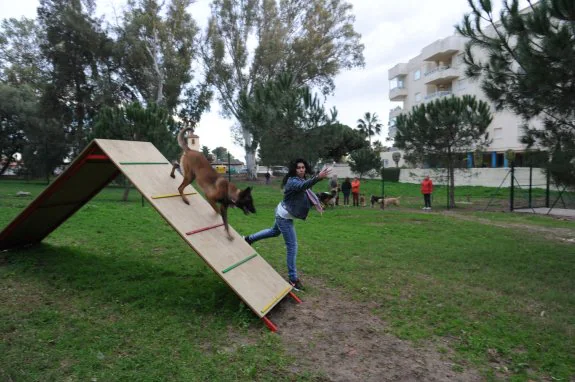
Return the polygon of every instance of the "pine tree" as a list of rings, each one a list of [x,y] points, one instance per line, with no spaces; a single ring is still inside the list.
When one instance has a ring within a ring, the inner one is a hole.
[[[575,185],[575,87],[573,83],[575,75],[575,2],[571,0],[541,0],[535,4],[529,0],[529,7],[524,11],[519,10],[518,0],[503,1],[504,8],[500,15],[500,22],[495,22],[491,0],[469,1],[472,11],[457,28],[458,32],[469,39],[466,49],[465,61],[468,66],[466,72],[469,77],[480,80],[482,89],[498,109],[508,108],[525,119],[523,142],[530,147],[540,147],[549,151],[551,159],[548,167],[555,180],[571,186]],[[543,121],[543,128],[538,129],[528,124],[536,119]],[[485,60],[478,59],[477,50],[482,50],[489,55]],[[491,28],[485,29],[485,22]]]
[[[436,161],[446,166],[450,182],[449,207],[455,207],[454,180],[454,170],[460,157],[480,146],[486,145],[488,140],[486,131],[492,119],[489,106],[486,102],[479,101],[473,96],[465,95],[461,97],[447,97],[414,107],[410,113],[399,115],[396,120],[397,132],[395,138],[395,146],[405,151],[405,158],[411,162],[415,161],[422,162]]]
[[[363,176],[363,175],[370,172],[372,170],[381,168],[381,163],[380,156],[371,148],[367,147],[351,152],[348,163],[351,170],[355,173],[359,174],[360,180]]]

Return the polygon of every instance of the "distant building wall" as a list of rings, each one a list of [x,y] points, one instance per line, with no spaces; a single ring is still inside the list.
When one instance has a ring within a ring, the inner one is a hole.
[[[473,186],[496,187],[510,187],[511,183],[510,175],[506,177],[510,170],[506,168],[474,168],[465,170],[455,169],[455,186]],[[446,169],[401,169],[399,183],[420,183],[426,175],[430,176],[434,184],[445,184],[447,179],[447,173]],[[532,188],[546,188],[546,176],[542,169],[538,168],[533,168],[532,179]],[[529,168],[523,167],[515,168],[515,177],[521,188],[528,188],[529,182]]]

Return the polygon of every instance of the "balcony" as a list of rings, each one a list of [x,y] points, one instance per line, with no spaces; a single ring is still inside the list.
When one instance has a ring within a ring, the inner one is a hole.
[[[447,66],[442,66],[434,69],[426,73],[425,74],[424,84],[428,85],[451,85],[452,81],[460,77],[459,69]]]
[[[409,72],[407,66],[408,65],[404,63],[400,63],[395,65],[395,66],[388,70],[388,78],[391,79],[401,76],[407,76]]]
[[[446,90],[444,91],[440,91],[429,94],[425,96],[424,100],[427,102],[437,98],[439,98],[452,95],[454,93],[450,90]]]
[[[404,87],[397,87],[389,90],[389,97],[391,101],[402,101],[407,97],[408,93],[407,89]]]
[[[451,57],[457,53],[464,51],[465,43],[465,39],[461,36],[451,36],[443,39],[438,40],[422,49],[422,57],[423,61],[446,62],[450,62]]]

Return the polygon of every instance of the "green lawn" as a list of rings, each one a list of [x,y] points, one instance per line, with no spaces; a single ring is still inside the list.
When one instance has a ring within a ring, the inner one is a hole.
[[[284,351],[277,335],[271,334],[259,320],[191,250],[148,204],[141,208],[139,193],[133,191],[127,204],[119,201],[122,189],[106,189],[47,238],[41,246],[22,251],[0,253],[0,379],[11,381],[53,380],[144,381],[173,380],[191,381],[218,380],[320,380],[322,371],[298,374],[292,366],[298,360]],[[550,240],[516,225],[575,230],[575,222],[540,216],[459,210],[468,220],[459,219],[440,212],[420,213],[421,199],[417,185],[386,183],[386,195],[402,196],[402,206],[384,211],[368,208],[341,208],[326,211],[321,217],[313,211],[307,222],[297,224],[300,247],[298,266],[305,277],[319,278],[329,287],[343,290],[358,301],[375,306],[373,313],[387,322],[393,334],[415,342],[437,338],[448,339],[457,357],[479,369],[487,379],[496,379],[495,364],[506,368],[508,380],[575,379],[575,245]],[[282,195],[276,182],[271,186],[256,184],[253,192],[258,213],[247,217],[233,209],[229,221],[240,233],[250,233],[273,224],[273,209]],[[33,199],[15,197],[16,191],[31,191],[35,197],[46,185],[4,181],[0,183],[0,228],[4,226]],[[281,239],[258,242],[254,247],[284,276],[285,250]],[[471,187],[457,190],[476,199],[489,197],[495,189]],[[378,181],[366,181],[361,192],[379,194],[382,186]],[[439,188],[435,198],[446,196]],[[328,188],[324,182],[317,189]],[[305,293],[321,293],[312,289]]]

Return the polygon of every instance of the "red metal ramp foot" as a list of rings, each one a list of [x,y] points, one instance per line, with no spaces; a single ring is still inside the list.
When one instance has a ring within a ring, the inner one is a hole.
[[[270,320],[265,316],[263,316],[262,319],[267,327],[273,332],[275,333],[277,330],[277,326]]]
[[[302,303],[302,300],[292,291],[289,292],[290,297],[292,297],[298,304]]]

